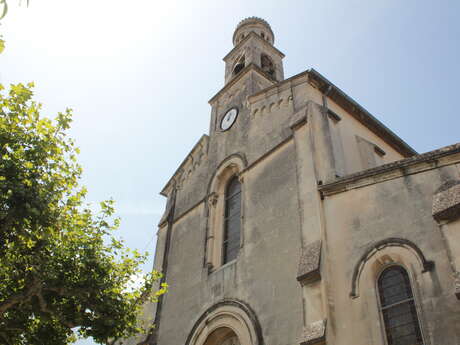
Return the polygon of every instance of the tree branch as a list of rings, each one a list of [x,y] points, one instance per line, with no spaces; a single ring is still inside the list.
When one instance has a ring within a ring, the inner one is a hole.
[[[9,309],[20,303],[27,302],[35,295],[40,291],[41,287],[41,282],[34,277],[32,279],[32,284],[22,293],[16,295],[9,298],[5,301],[0,304],[0,319],[4,319],[4,313]]]
[[[62,316],[55,312],[49,309],[48,308],[47,304],[41,292],[40,292],[35,296],[37,296],[39,303],[41,312],[47,313],[53,316],[57,316],[62,324],[70,329],[79,326],[79,325],[68,321],[64,319],[63,318]]]

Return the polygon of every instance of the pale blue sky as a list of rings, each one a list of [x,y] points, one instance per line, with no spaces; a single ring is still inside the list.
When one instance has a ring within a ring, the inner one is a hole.
[[[275,45],[286,54],[284,64],[286,78],[313,67],[362,105],[418,151],[424,152],[460,141],[460,118],[457,112],[460,51],[460,1],[397,0],[273,1],[201,1],[31,0],[29,8],[18,7],[16,0],[10,0],[10,12],[0,28],[7,42],[7,49],[0,57],[0,83],[36,81],[36,99],[44,103],[46,113],[51,116],[68,106],[74,109],[75,119],[71,133],[81,148],[80,161],[85,169],[83,182],[88,188],[90,202],[113,197],[117,202],[118,213],[122,218],[120,233],[131,247],[154,252],[156,227],[164,207],[164,200],[158,193],[200,136],[208,131],[210,111],[207,101],[223,86],[224,66],[222,59],[232,47],[231,39],[236,23],[248,16],[260,16],[270,23],[275,34]],[[78,344],[93,344],[90,340]],[[152,260],[144,268],[150,269]]]

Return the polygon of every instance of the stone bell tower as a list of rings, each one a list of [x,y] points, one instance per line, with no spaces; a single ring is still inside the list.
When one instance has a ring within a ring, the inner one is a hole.
[[[223,58],[226,64],[225,71],[225,85],[246,68],[251,65],[260,69],[269,77],[274,81],[278,82],[284,80],[284,75],[282,61],[284,54],[274,47],[274,34],[270,26],[265,20],[255,17],[251,17],[243,20],[238,24],[233,35],[233,42],[234,48]]]
[[[239,136],[244,137],[250,123],[248,104],[248,97],[260,91],[276,84],[284,80],[283,62],[284,54],[274,46],[274,34],[270,26],[265,20],[255,17],[249,17],[239,22],[233,34],[233,47],[223,59],[225,63],[225,84],[209,102],[212,108],[211,115],[210,136],[212,141],[219,141],[211,145],[227,146],[230,141],[243,143],[239,139],[227,140],[214,134],[222,132],[222,121],[229,109],[234,108],[239,112],[240,122],[239,129],[229,136]]]

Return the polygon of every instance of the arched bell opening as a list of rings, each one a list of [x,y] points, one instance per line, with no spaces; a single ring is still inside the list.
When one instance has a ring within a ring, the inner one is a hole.
[[[244,70],[245,64],[245,59],[244,54],[238,61],[235,65],[233,69],[233,74],[234,76],[238,74],[243,68]]]
[[[272,60],[268,55],[264,54],[262,54],[261,57],[261,66],[262,70],[273,78],[275,78],[275,69],[274,64]]]

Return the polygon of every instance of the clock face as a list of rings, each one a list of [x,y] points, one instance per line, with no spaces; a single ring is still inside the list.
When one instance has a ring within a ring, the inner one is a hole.
[[[225,131],[229,129],[234,123],[237,117],[238,113],[238,109],[236,108],[231,108],[231,109],[227,111],[225,115],[223,117],[221,123],[221,130]]]

